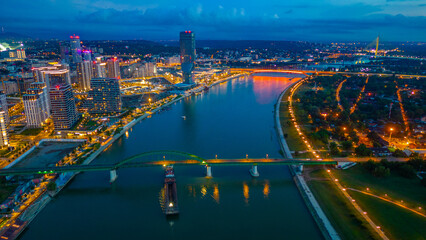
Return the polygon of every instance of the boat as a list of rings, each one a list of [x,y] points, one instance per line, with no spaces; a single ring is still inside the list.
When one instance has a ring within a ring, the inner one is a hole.
[[[175,215],[179,214],[178,202],[177,195],[177,190],[176,183],[173,166],[167,166],[165,172],[164,186],[165,192],[164,207],[164,211],[167,216],[171,215]]]
[[[183,119],[186,120],[186,116],[182,116]]]

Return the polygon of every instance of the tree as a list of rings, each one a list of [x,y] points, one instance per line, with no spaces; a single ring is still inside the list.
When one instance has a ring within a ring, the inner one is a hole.
[[[342,144],[342,148],[346,150],[351,150],[352,148],[352,142],[350,141],[344,141],[340,144]]]
[[[390,175],[390,169],[380,165],[381,166],[377,166],[374,170],[373,175],[377,177],[386,177]]]
[[[52,181],[50,181],[47,185],[47,190],[50,191],[55,191],[57,187],[57,186],[56,182]]]
[[[355,147],[355,153],[359,156],[370,156],[372,155],[372,151],[365,146],[365,144],[363,144],[359,145],[356,149]]]
[[[401,150],[400,149],[396,149],[393,153],[392,156],[397,157],[405,157],[403,158],[407,157],[405,153]]]
[[[426,177],[425,177],[421,180],[421,184],[425,187],[426,187]]]
[[[329,146],[330,150],[330,154],[333,156],[339,155],[340,153],[340,152],[336,143],[335,142],[331,142]]]
[[[366,162],[362,163],[362,165],[367,171],[371,173],[376,167],[376,163],[372,160],[371,159]]]
[[[416,175],[414,168],[410,165],[408,164],[404,164],[398,168],[398,171],[401,176],[407,178],[414,178]]]

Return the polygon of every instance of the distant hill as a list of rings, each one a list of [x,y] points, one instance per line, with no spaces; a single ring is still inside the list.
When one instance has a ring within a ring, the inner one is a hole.
[[[196,40],[196,47],[199,48],[227,49],[241,49],[252,48],[261,49],[274,48],[292,50],[305,49],[308,45],[312,44],[307,42],[287,41],[280,41],[258,40]],[[168,41],[166,45],[173,46],[179,46],[179,41]],[[166,42],[161,42],[164,44]]]
[[[0,41],[17,41],[30,40],[31,38],[25,35],[20,34],[11,32],[0,32]]]

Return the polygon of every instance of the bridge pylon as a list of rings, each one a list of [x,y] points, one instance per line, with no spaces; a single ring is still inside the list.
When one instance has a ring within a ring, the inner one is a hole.
[[[206,166],[206,177],[211,178],[212,176],[211,166],[207,165]]]
[[[251,169],[249,171],[252,177],[259,177],[258,167],[256,163],[255,165],[253,165]]]
[[[116,182],[115,181],[118,177],[116,170],[117,169],[112,169],[114,170],[110,170],[110,183]]]

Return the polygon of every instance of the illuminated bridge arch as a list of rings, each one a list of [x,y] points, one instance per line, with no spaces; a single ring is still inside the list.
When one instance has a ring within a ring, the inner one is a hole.
[[[121,167],[128,163],[132,163],[131,162],[144,157],[156,155],[171,155],[184,157],[196,160],[197,161],[201,164],[205,164],[205,159],[202,158],[196,155],[184,152],[178,151],[158,150],[160,151],[151,151],[138,154],[125,159],[115,165],[116,169]],[[182,159],[180,160],[173,160],[176,161],[186,161],[189,159]],[[159,162],[163,160],[158,160],[158,162]]]

